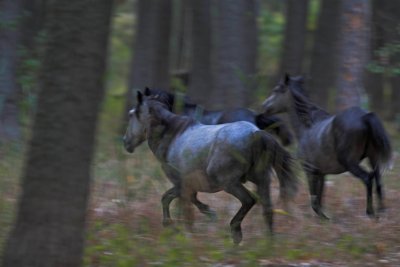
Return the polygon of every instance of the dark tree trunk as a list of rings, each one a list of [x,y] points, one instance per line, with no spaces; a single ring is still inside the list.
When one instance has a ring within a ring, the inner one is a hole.
[[[308,0],[287,0],[286,15],[286,21],[284,39],[282,55],[281,65],[280,69],[282,73],[288,73],[291,75],[297,75],[302,74],[303,70],[303,61],[305,50],[306,30],[306,26],[308,10]]]
[[[36,45],[36,39],[40,31],[43,30],[45,18],[45,6],[48,0],[23,0],[24,4],[23,8],[24,10],[23,32],[22,41],[25,49],[33,50]]]
[[[245,77],[245,84],[248,94],[245,105],[249,106],[253,100],[254,93],[257,88],[258,84],[257,70],[258,60],[258,30],[257,21],[259,6],[259,0],[249,0],[245,2],[244,18],[243,27],[243,37],[245,48],[245,65],[244,69]]]
[[[20,130],[18,116],[18,91],[19,91],[17,79],[18,51],[18,46],[20,43],[21,33],[22,7],[22,0],[0,0],[0,142],[4,142],[10,140],[17,140],[20,136]]]
[[[255,51],[248,51],[254,46],[249,43],[253,41],[258,37],[253,37],[249,38],[249,34],[254,34],[258,30],[245,27],[256,27],[256,23],[250,23],[251,20],[256,20],[255,12],[255,1],[245,0],[236,1],[234,4],[228,0],[220,0],[214,2],[213,30],[212,68],[213,94],[210,99],[214,102],[210,105],[214,108],[246,106],[250,102],[251,96],[247,89],[247,81],[256,74],[248,72],[253,68],[250,57]],[[254,11],[249,14],[249,9]]]
[[[191,29],[191,19],[190,2],[183,0],[175,0],[172,11],[172,19],[171,40],[171,65],[171,69],[173,70],[173,74],[180,74],[188,71],[189,67],[190,49],[191,41],[190,43]]]
[[[339,73],[337,81],[337,101],[336,106],[339,111],[353,106],[361,106],[361,97],[364,92],[363,85],[363,76],[368,56],[369,39],[370,5],[370,0],[347,0],[342,2],[341,7],[341,38],[339,47],[338,58]]]
[[[128,98],[126,111],[132,107],[134,99],[134,92],[137,90],[143,90],[146,86],[169,89],[169,60],[171,17],[171,0],[138,0],[138,15],[137,31],[135,37],[135,43],[133,53],[133,57],[128,85]]]
[[[211,92],[212,92],[211,70],[211,50],[212,46],[211,41],[211,11],[210,0],[191,0],[192,26],[192,67],[190,73],[190,79],[188,91],[188,96],[196,103],[208,106]]]
[[[370,50],[370,60],[379,61],[381,60],[376,56],[375,52],[379,49],[383,47],[385,43],[385,33],[384,20],[385,0],[372,0],[372,22],[371,27]],[[377,112],[381,115],[383,114],[384,100],[384,73],[375,73],[367,70],[365,80],[365,87],[369,96],[370,110]]]
[[[312,99],[322,107],[327,109],[329,98],[329,93],[335,86],[337,75],[337,56],[336,58],[339,33],[340,11],[340,4],[341,0],[322,0],[318,18],[318,25],[315,34],[310,71],[311,78],[309,83],[310,85],[311,95]]]
[[[22,178],[22,193],[19,201],[16,221],[4,251],[2,267],[52,267],[56,266],[71,267],[81,266],[84,236],[85,221],[91,173],[90,168],[94,146],[94,137],[99,109],[104,92],[103,82],[105,71],[105,60],[107,53],[107,43],[112,4],[112,0],[97,0],[95,5],[91,0],[49,1],[46,23],[47,42],[41,75],[41,91],[39,95],[37,112],[35,116],[32,137]]]
[[[385,33],[386,35],[385,40],[385,44],[391,46],[400,44],[400,35],[399,31],[400,21],[399,15],[400,9],[400,1],[395,1],[385,0],[385,11],[384,15],[386,19],[384,23]],[[390,87],[391,91],[390,98],[390,119],[396,119],[396,121],[400,123],[400,92],[399,88],[400,80],[400,76],[397,71],[396,73],[391,73],[390,80]],[[394,48],[391,52],[390,61],[390,68],[400,69],[400,52]]]

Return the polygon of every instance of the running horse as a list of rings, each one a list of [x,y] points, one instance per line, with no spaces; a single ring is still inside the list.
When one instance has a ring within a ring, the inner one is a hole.
[[[378,211],[384,211],[383,188],[381,180],[381,173],[391,158],[392,150],[389,138],[380,120],[374,113],[365,111],[359,107],[351,107],[335,115],[330,114],[310,101],[306,95],[303,86],[303,78],[287,76],[276,86],[269,97],[264,101],[263,107],[267,115],[285,112],[289,114],[290,121],[298,142],[298,156],[302,161],[308,180],[311,197],[311,205],[313,209],[320,217],[328,219],[322,210],[322,200],[324,188],[325,174],[339,174],[347,171],[359,179],[365,184],[367,196],[366,214],[370,216],[375,216],[372,193],[374,181],[376,185],[376,191],[378,198]],[[369,172],[359,164],[364,158],[368,158],[371,171]]]
[[[210,214],[210,207],[197,199],[197,192],[203,192],[214,193],[222,190],[238,198],[242,205],[230,223],[232,237],[235,244],[240,243],[242,239],[241,222],[252,207],[256,203],[256,199],[243,185],[245,181],[250,181],[257,185],[257,192],[263,208],[263,215],[270,232],[273,233],[273,212],[270,194],[270,174],[273,167],[281,184],[281,197],[288,199],[292,198],[297,190],[297,179],[294,175],[291,168],[292,156],[272,137],[252,124],[244,121],[217,125],[204,125],[190,117],[177,115],[171,112],[167,104],[159,99],[158,95],[145,96],[139,91],[137,95],[137,104],[135,108],[129,111],[129,124],[123,139],[125,148],[128,152],[133,153],[136,147],[147,140],[150,149],[161,164],[163,170],[173,186],[163,194],[161,201],[163,209],[163,224],[167,227],[171,222],[169,208],[171,201],[178,197],[182,199],[185,216],[191,213],[188,203],[193,203],[202,213]]]

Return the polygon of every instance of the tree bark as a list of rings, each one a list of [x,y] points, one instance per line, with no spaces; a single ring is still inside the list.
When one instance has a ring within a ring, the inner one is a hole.
[[[385,32],[386,36],[385,39],[386,45],[400,45],[400,37],[399,30],[400,20],[399,16],[400,8],[400,3],[397,1],[393,1],[385,0],[385,11],[384,15],[386,19],[384,23]],[[398,70],[397,73],[391,73],[389,82],[390,82],[390,110],[389,119],[396,119],[397,122],[400,122],[400,89],[399,91],[400,76]],[[396,51],[391,51],[390,60],[390,68],[400,69],[400,52]]]
[[[329,92],[334,88],[337,76],[337,56],[336,58],[339,33],[340,11],[340,4],[341,0],[322,0],[318,18],[318,23],[316,33],[315,31],[314,44],[312,54],[310,72],[311,77],[309,84],[312,99],[320,106],[327,109],[329,98]]]
[[[384,24],[385,0],[372,0],[372,17],[371,32],[369,58],[371,60],[378,61],[379,63],[380,60],[375,54],[376,51],[381,48],[385,45],[385,28]],[[370,109],[375,112],[377,112],[382,116],[382,110],[384,106],[384,73],[375,73],[367,70],[365,76],[366,74],[365,83],[365,87],[369,96]]]
[[[253,63],[250,62],[250,55],[256,51],[249,51],[250,47],[254,47],[249,43],[255,40],[253,37],[249,39],[248,34],[253,34],[258,31],[248,27],[256,27],[256,23],[249,23],[249,20],[256,20],[255,12],[249,15],[249,10],[255,10],[255,0],[244,0],[236,1],[234,5],[230,0],[220,0],[213,2],[214,15],[212,20],[213,26],[212,40],[213,44],[212,55],[212,70],[213,94],[210,98],[212,108],[224,108],[245,106],[250,102],[251,96],[248,91],[246,82],[255,73],[249,73]]]
[[[19,88],[17,80],[18,48],[21,38],[21,23],[23,10],[22,7],[22,0],[1,0],[0,3],[0,142],[4,142],[10,140],[16,140],[20,138],[19,116],[18,107],[18,94]]]
[[[363,75],[368,56],[369,36],[370,6],[369,0],[348,0],[342,1],[341,8],[341,37],[338,56],[339,72],[337,83],[337,91],[336,106],[339,111],[353,106],[361,106],[361,96],[365,91],[363,87]]]
[[[188,96],[196,103],[208,106],[209,97],[212,91],[211,68],[211,51],[212,47],[211,38],[211,4],[210,0],[191,0],[192,26],[192,65],[190,73],[190,80],[188,90]]]
[[[134,92],[137,90],[143,90],[146,86],[169,89],[169,61],[171,17],[171,0],[138,0],[138,20],[131,69],[128,85],[128,101],[126,110],[132,107],[134,100]]]
[[[245,84],[248,94],[245,105],[248,106],[252,103],[255,91],[258,86],[257,65],[258,67],[258,43],[259,45],[258,31],[257,18],[259,14],[259,1],[255,0],[245,1],[244,17],[243,28],[243,38],[245,47],[245,65],[244,69],[245,77]]]
[[[47,267],[54,266],[73,267],[80,266],[82,257],[86,211],[90,184],[90,168],[94,146],[94,137],[100,104],[104,93],[105,60],[107,53],[107,44],[112,4],[112,0],[97,0],[95,5],[92,0],[49,1],[46,25],[47,42],[41,74],[41,89],[38,99],[38,106],[28,153],[22,176],[22,193],[19,200],[17,218],[5,248],[2,267],[34,266]]]
[[[303,70],[303,61],[305,50],[306,30],[306,26],[308,10],[308,0],[287,0],[286,16],[286,21],[281,65],[280,69],[282,73],[288,73],[291,75],[298,75],[302,74]]]

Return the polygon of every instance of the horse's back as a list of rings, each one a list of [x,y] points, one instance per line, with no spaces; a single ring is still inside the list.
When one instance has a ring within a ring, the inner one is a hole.
[[[236,109],[231,109],[222,111],[221,116],[218,121],[218,123],[228,123],[242,121],[246,121],[255,124],[255,113],[252,111],[248,109],[244,108],[234,108]]]
[[[210,125],[196,124],[190,127],[174,139],[170,146],[168,154],[168,160],[172,163],[176,164],[178,168],[183,171],[188,170],[199,164],[205,166],[210,155],[216,151],[228,150],[235,151],[243,150],[248,146],[247,142],[253,132],[258,131],[257,127],[250,123],[241,121],[239,122],[215,125]]]
[[[352,132],[357,132],[364,131],[366,130],[366,126],[362,118],[368,113],[364,110],[359,107],[351,107],[341,112],[336,115],[333,123],[338,130],[344,131],[349,133]]]
[[[250,162],[248,160],[251,155],[251,141],[252,134],[259,129],[249,122],[239,122],[215,125],[207,125],[197,124],[190,127],[184,132],[175,138],[175,140],[171,143],[167,158],[168,164],[177,170],[182,179],[191,184],[194,191],[215,192],[222,189],[223,185],[226,181],[221,180],[221,174],[229,174],[229,179],[238,180],[242,178],[243,174]],[[229,182],[236,182],[231,180]]]

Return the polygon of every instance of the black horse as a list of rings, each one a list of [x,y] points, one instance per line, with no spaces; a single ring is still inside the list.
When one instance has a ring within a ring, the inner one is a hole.
[[[279,117],[275,116],[267,115],[263,113],[259,114],[247,108],[235,108],[223,110],[206,110],[201,105],[193,104],[185,97],[179,99],[177,96],[164,90],[158,89],[152,89],[146,88],[144,93],[146,96],[157,95],[160,100],[168,105],[169,110],[189,116],[206,125],[213,125],[241,121],[246,121],[251,123],[261,129],[273,134],[278,137],[283,145],[286,146],[291,145],[293,137],[289,129]]]
[[[384,210],[383,195],[383,187],[381,181],[381,171],[391,159],[392,150],[389,138],[379,118],[373,113],[365,111],[358,107],[353,107],[345,110],[336,115],[332,115],[309,101],[304,92],[302,77],[290,77],[286,75],[282,82],[275,87],[272,94],[264,101],[263,106],[267,114],[274,114],[288,111],[292,126],[296,132],[296,136],[298,140],[298,157],[303,160],[303,165],[308,178],[312,208],[320,217],[327,218],[321,210],[322,206],[321,202],[324,188],[325,175],[342,173],[348,171],[358,178],[365,184],[367,191],[367,207],[366,211],[369,216],[374,216],[372,192],[373,182],[376,181],[376,190],[378,197],[378,210]],[[368,158],[372,171],[368,172],[359,165],[364,158]]]

